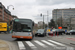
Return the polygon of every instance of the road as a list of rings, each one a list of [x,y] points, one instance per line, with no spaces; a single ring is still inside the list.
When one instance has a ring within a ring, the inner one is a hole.
[[[67,43],[63,43],[63,42],[67,42],[66,40],[59,40],[62,39],[63,36],[59,36],[56,38],[56,37],[47,37],[47,36],[46,37],[34,37],[34,39],[30,41],[30,40],[25,40],[25,39],[16,39],[16,38],[11,38],[12,35],[11,34],[0,34],[0,39],[2,39],[2,40],[10,41],[10,42],[14,43],[17,46],[18,50],[22,49],[21,50],[72,50],[73,49],[74,50],[74,46],[71,45],[68,45]],[[66,38],[71,36],[66,36],[66,35],[64,35],[64,38],[66,37]],[[59,38],[58,40],[57,38]],[[72,37],[73,37],[73,36]],[[56,39],[57,39],[57,40]],[[74,42],[75,42],[75,41]]]

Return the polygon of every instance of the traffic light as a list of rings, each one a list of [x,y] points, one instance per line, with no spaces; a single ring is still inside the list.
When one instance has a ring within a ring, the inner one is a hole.
[[[42,16],[42,13],[39,15]]]

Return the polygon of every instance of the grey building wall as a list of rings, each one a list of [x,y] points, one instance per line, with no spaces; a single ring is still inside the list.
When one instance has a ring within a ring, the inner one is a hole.
[[[55,22],[57,21],[57,22],[62,22],[62,27],[73,27],[73,29],[75,29],[75,26],[74,26],[75,25],[75,20],[73,18],[75,17],[75,8],[69,8],[69,9],[55,9],[52,11],[52,17]],[[58,19],[56,20],[56,19]],[[73,20],[72,19],[73,19]]]

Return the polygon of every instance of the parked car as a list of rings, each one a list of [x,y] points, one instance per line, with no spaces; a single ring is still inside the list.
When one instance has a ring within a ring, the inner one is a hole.
[[[44,29],[38,29],[35,34],[35,36],[46,36],[46,32],[45,34]]]
[[[73,34],[74,35],[75,34],[75,30],[69,30],[71,31],[67,31],[66,34],[67,35],[72,35]]]
[[[56,34],[60,35],[65,34],[65,31],[62,29],[55,29],[53,30],[49,32],[48,31],[48,35],[56,35],[54,34],[58,35]]]

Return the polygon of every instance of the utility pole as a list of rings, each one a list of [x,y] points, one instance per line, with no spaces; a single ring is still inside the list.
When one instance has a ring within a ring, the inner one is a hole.
[[[48,18],[48,10],[47,13],[47,26],[49,29]]]
[[[48,22],[48,12],[47,10],[47,15],[42,15],[42,14],[41,12],[40,16],[43,16],[43,30],[45,27],[44,20],[44,16],[47,16],[47,27],[49,27]]]
[[[43,30],[44,28],[44,14],[43,16]]]
[[[14,6],[13,5],[9,5],[8,7],[7,5],[7,10],[9,10],[9,7],[12,6],[14,11]],[[8,19],[8,33],[9,31],[9,15],[7,15]]]

